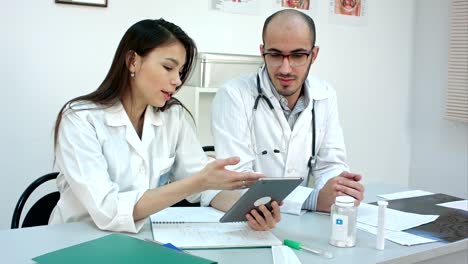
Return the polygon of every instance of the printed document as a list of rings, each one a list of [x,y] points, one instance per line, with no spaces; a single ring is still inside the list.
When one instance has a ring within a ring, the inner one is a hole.
[[[385,239],[392,241],[401,245],[411,246],[414,245],[427,243],[436,242],[437,240],[426,238],[402,231],[394,231],[386,229],[385,232]],[[357,226],[358,229],[371,233],[375,235],[377,234],[377,228],[372,226],[360,223],[358,223]]]
[[[292,249],[286,246],[278,245],[280,246],[272,246],[272,250],[273,262],[275,264],[301,264],[300,260],[298,258]]]
[[[433,193],[425,191],[419,190],[411,190],[409,191],[396,192],[394,193],[377,195],[387,200],[393,200],[407,198],[423,196],[428,195],[432,195]]]
[[[468,211],[468,200],[459,200],[461,201],[457,201],[442,203],[436,205],[440,206],[457,209],[461,210]]]
[[[405,212],[388,208],[387,207],[385,221],[386,229],[394,231],[401,231],[428,223],[432,222],[437,219],[440,215],[425,215],[410,213]],[[365,203],[361,203],[358,209],[358,214],[357,221],[361,223],[376,227],[378,223],[378,206]]]

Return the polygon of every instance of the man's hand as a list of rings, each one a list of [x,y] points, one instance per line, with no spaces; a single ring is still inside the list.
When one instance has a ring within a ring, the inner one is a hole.
[[[356,198],[356,206],[363,200],[364,196],[364,186],[359,182],[362,178],[362,175],[346,172],[342,172],[341,174],[327,181],[327,182],[319,192],[317,204],[317,211],[329,212],[331,206],[334,202],[336,197],[346,195]]]

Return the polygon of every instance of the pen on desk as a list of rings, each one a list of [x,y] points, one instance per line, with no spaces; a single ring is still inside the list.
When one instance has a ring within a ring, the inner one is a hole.
[[[283,244],[291,248],[299,250],[302,250],[319,255],[329,259],[333,258],[333,254],[331,252],[325,251],[321,249],[315,249],[308,247],[303,246],[301,243],[296,241],[285,239],[283,242]]]

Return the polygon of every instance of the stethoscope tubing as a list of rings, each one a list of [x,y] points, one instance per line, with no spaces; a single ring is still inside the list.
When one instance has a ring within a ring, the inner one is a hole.
[[[312,99],[312,156],[309,158],[308,165],[309,168],[312,168],[312,164],[315,163],[316,153],[316,148],[315,150],[316,142],[316,130],[315,109],[315,100]],[[264,95],[260,85],[260,79],[259,74],[257,74],[256,78],[257,84],[256,82],[257,90],[258,94],[255,100],[253,111],[257,111],[258,105],[261,99],[264,99],[270,109],[270,110],[274,110],[273,104],[271,102],[268,98],[268,97]]]

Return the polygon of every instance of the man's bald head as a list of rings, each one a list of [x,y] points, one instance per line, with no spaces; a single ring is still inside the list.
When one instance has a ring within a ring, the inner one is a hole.
[[[269,26],[275,26],[276,23],[286,23],[292,21],[298,21],[305,23],[308,27],[310,32],[312,47],[316,46],[315,45],[316,36],[315,23],[311,17],[299,11],[292,9],[283,9],[271,15],[266,19],[263,27],[262,36],[263,43],[265,43],[265,37],[267,33]]]

